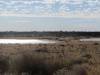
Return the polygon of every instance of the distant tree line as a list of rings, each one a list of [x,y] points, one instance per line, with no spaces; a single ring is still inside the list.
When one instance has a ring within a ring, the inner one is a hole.
[[[26,32],[19,32],[10,31],[6,32],[0,32],[0,37],[14,37],[12,36],[17,37],[22,37],[20,36],[25,37],[34,37],[45,36],[49,36],[62,37],[72,36],[75,37],[80,36],[93,37],[100,37],[100,32],[76,32],[72,31],[74,32],[60,31],[49,31],[45,32],[47,31],[40,32],[36,31]]]

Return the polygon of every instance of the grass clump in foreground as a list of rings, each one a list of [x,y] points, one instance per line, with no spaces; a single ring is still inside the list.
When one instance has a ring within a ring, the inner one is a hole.
[[[5,56],[1,55],[0,56],[0,74],[7,72],[9,68],[9,58]]]
[[[6,58],[3,56],[0,57],[1,58],[0,61],[0,73],[2,73],[2,75],[53,75],[53,73],[62,68],[62,64],[58,63],[61,61],[58,61],[58,57],[55,55],[53,57],[51,53],[50,57],[47,53],[40,52],[38,53],[34,51],[26,51],[28,52],[19,53],[14,55],[10,55],[9,58]],[[55,58],[57,57],[57,59]]]
[[[10,57],[8,58],[4,56],[0,56],[0,73],[3,75],[12,75],[10,74],[15,75],[87,75],[87,72],[85,68],[80,66],[77,67],[76,65],[80,65],[84,63],[88,63],[88,60],[83,58],[72,59],[62,58],[59,59],[59,54],[55,53],[52,54],[51,52],[51,54],[40,52],[37,53],[36,51],[26,51],[28,52],[19,53],[14,55],[10,55]],[[76,68],[78,69],[75,69]]]
[[[60,61],[56,61],[56,58],[55,60],[51,59],[48,59],[47,53],[46,55],[42,53],[36,54],[33,55],[31,51],[31,53],[27,54],[29,53],[23,54],[22,53],[21,59],[18,63],[18,65],[20,65],[17,70],[19,74],[20,73],[21,73],[25,72],[30,74],[31,75],[53,75],[54,71],[55,72],[63,66],[58,62]]]

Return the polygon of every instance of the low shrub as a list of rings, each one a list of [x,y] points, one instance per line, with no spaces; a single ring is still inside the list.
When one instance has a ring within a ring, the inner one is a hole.
[[[9,67],[9,58],[5,57],[7,56],[0,55],[0,73],[4,73],[8,71]]]

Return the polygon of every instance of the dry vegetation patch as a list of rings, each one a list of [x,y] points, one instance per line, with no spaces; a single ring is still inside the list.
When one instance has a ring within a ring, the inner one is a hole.
[[[30,44],[26,45],[17,45],[19,44],[13,45],[0,45],[0,73],[9,73],[7,74],[13,73],[13,75],[20,75],[24,74],[31,75],[98,75],[100,74],[99,70],[100,72],[100,43],[94,42],[88,42],[86,43],[75,40],[69,39],[72,41],[61,39],[59,40],[63,41],[63,42],[55,44],[48,44],[40,45],[42,44],[34,45]]]

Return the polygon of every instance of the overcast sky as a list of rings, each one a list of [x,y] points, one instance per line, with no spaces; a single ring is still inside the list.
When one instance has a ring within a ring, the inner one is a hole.
[[[0,31],[48,31],[46,30],[53,31],[58,30],[69,31],[100,31],[100,0],[0,0]]]

